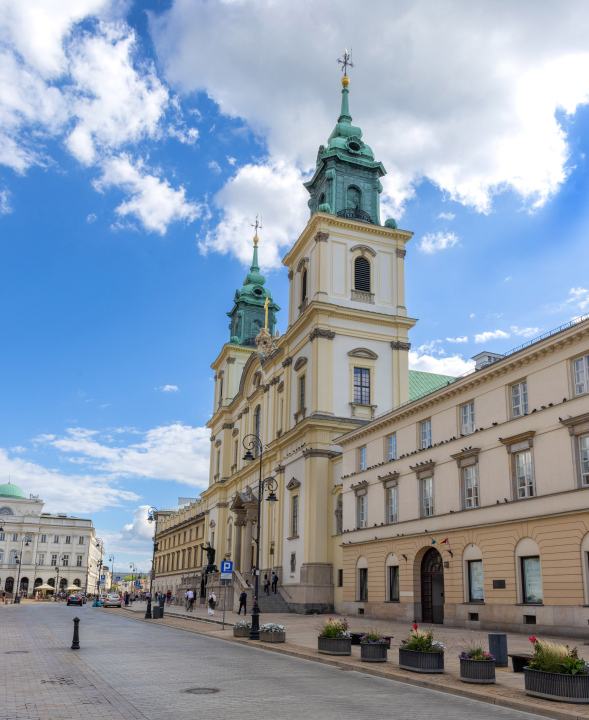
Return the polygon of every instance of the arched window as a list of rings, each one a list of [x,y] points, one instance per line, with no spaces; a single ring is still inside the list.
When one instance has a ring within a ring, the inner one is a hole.
[[[301,286],[301,301],[303,302],[308,299],[307,298],[307,269],[305,268],[302,273]]]
[[[356,290],[367,292],[371,292],[371,279],[370,274],[371,270],[369,261],[364,257],[360,256],[355,259],[354,268],[354,285]]]
[[[347,191],[347,207],[350,209],[361,208],[361,192],[356,186],[350,186]]]
[[[261,439],[261,407],[262,406],[258,405],[255,411],[255,435]],[[259,454],[259,449],[256,445],[255,454],[257,458]]]
[[[0,515],[12,515],[14,514],[12,510],[8,507],[5,506],[0,508]]]

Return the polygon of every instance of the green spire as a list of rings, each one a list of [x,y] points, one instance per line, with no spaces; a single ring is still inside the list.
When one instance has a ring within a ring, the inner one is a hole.
[[[342,91],[341,111],[340,115],[338,119],[338,123],[343,123],[351,125],[352,119],[351,115],[350,115],[348,99],[349,92],[347,84],[343,86]]]

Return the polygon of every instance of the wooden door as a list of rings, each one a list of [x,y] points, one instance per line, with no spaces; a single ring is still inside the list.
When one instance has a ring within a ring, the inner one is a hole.
[[[443,567],[442,559],[440,553],[434,548],[430,548],[426,553],[423,558],[421,566],[421,587],[422,621],[428,623],[442,624],[444,615],[443,604],[444,600]]]

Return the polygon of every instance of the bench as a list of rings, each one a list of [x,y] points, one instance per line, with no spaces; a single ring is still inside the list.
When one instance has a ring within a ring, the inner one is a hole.
[[[523,673],[524,668],[533,657],[533,655],[528,653],[514,653],[507,655],[512,658],[513,673]]]

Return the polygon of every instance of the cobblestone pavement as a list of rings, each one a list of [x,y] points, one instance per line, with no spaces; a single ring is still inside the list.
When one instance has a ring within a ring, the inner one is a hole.
[[[0,658],[0,717],[4,720],[46,720],[58,718],[117,720],[121,718],[192,720],[197,717],[234,720],[297,719],[345,720],[398,718],[406,720],[446,716],[455,720],[483,717],[487,720],[524,720],[538,716],[367,675],[223,641],[215,637],[189,632],[157,622],[140,622],[123,611],[49,604],[25,603],[2,608],[0,619],[3,631]],[[80,616],[80,651],[70,651],[73,628],[72,618]],[[219,689],[215,694],[190,694],[185,691],[192,688]]]

